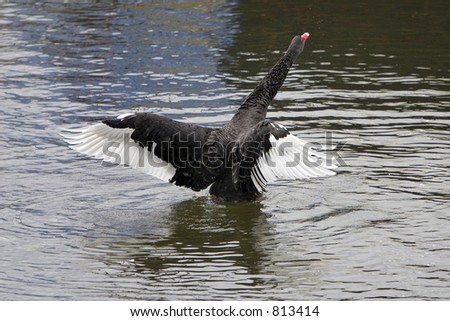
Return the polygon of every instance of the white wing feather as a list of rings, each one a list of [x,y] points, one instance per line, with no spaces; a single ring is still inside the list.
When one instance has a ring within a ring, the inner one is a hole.
[[[62,135],[67,143],[69,143],[69,147],[79,152],[105,161],[122,165],[127,165],[133,168],[166,181],[170,180],[176,172],[176,168],[155,155],[154,151],[157,143],[153,143],[150,151],[147,146],[143,147],[131,139],[131,135],[135,129],[127,128],[112,128],[105,124],[101,123],[78,129],[63,129]]]
[[[336,174],[333,169],[338,168],[326,154],[315,150],[306,142],[291,134],[283,138],[277,139],[271,134],[269,139],[271,143],[271,148],[260,156],[252,170],[251,175],[252,181],[259,192],[263,191],[266,185],[278,179],[306,179],[318,177],[332,176]]]

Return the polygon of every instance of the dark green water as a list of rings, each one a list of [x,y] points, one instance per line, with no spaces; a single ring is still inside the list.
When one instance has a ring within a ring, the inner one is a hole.
[[[74,3],[14,2],[0,2],[0,194],[0,299],[29,300],[77,299],[215,300],[230,299],[450,299],[450,28],[448,1],[260,1],[181,3],[138,2],[127,4],[115,1]],[[135,111],[151,111],[178,119],[218,127],[228,120],[247,94],[284,51],[295,33],[311,32],[306,48],[269,110],[269,117],[284,124],[299,137],[323,143],[327,135],[346,145],[340,153],[346,163],[334,177],[322,180],[274,183],[257,203],[221,204],[210,198],[207,192],[198,193],[175,187],[126,168],[105,166],[70,150],[58,135],[59,128],[84,124],[92,117]]]

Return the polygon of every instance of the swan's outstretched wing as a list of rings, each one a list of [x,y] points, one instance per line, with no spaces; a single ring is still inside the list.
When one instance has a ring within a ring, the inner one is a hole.
[[[309,36],[309,33],[305,33],[301,36],[297,36],[293,38],[290,45],[285,53],[277,63],[272,68],[266,76],[261,80],[253,91],[249,94],[236,113],[230,123],[230,126],[237,126],[241,127],[248,124],[252,126],[265,119],[268,106],[275,96],[282,85],[294,61],[303,51],[305,43]]]
[[[183,123],[164,117],[148,113],[140,113],[124,115],[79,129],[64,130],[62,135],[69,144],[71,148],[84,154],[90,155],[108,162],[129,166],[166,181],[198,191],[207,187],[214,181],[213,175],[202,165],[202,147],[212,129],[195,125]]]
[[[251,193],[257,195],[262,192],[267,184],[278,179],[306,179],[318,177],[331,176],[335,174],[336,163],[330,155],[316,150],[313,145],[302,140],[293,135],[284,126],[268,121],[262,121],[250,130],[237,141],[232,151],[232,175],[233,183],[238,190]]]

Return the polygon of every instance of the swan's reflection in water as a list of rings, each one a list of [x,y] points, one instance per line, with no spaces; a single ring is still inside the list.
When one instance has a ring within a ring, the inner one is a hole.
[[[273,277],[264,273],[265,267],[270,260],[267,250],[260,244],[273,244],[273,226],[269,223],[260,203],[219,204],[208,197],[202,197],[178,203],[170,208],[170,212],[160,216],[149,213],[145,223],[140,223],[134,228],[135,234],[131,234],[129,229],[126,235],[107,238],[92,238],[84,244],[86,250],[94,254],[105,266],[98,271],[109,279],[105,283],[126,282],[135,284],[126,290],[124,297],[138,298],[134,288],[140,292],[139,296],[154,299],[187,298],[198,298],[211,299],[215,296],[223,298],[225,292],[229,292],[230,299],[249,292],[254,296],[256,292],[267,287],[273,287],[275,281]]]

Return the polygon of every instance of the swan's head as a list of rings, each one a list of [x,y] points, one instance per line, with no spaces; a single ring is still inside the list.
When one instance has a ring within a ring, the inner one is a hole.
[[[290,45],[288,49],[288,52],[290,52],[296,56],[300,54],[303,50],[307,39],[308,39],[310,35],[307,31],[300,36],[300,35],[295,36],[292,40]]]

